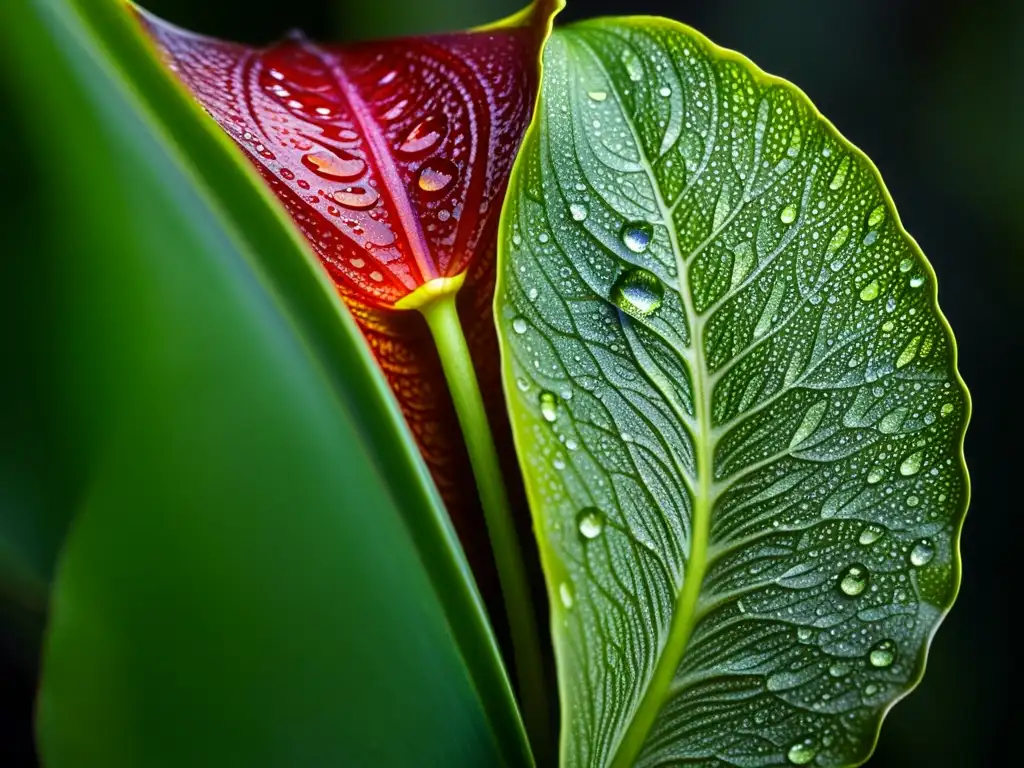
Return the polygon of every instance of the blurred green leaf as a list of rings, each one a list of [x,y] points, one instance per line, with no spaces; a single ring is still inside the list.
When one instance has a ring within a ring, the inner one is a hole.
[[[39,401],[66,415],[44,446],[68,454],[67,469],[49,476],[75,503],[49,505],[49,520],[31,503],[5,507],[2,534],[14,552],[41,527],[56,531],[55,544],[77,510],[57,571],[38,714],[41,746],[46,765],[524,765],[530,761],[515,706],[475,589],[429,478],[358,332],[289,223],[230,144],[161,70],[122,4],[100,0],[18,0],[0,7],[0,48],[25,156],[25,203],[17,218],[5,217],[6,259],[39,266],[52,300],[42,321],[60,331],[34,337],[50,344],[32,373],[57,385]],[[33,569],[46,574],[53,552],[33,552]],[[31,305],[22,304],[24,332],[33,335]]]
[[[564,722],[562,757],[564,765],[852,765],[869,757],[884,713],[920,679],[930,638],[956,595],[960,572],[958,541],[969,492],[961,453],[970,400],[957,372],[954,340],[937,306],[934,272],[904,229],[872,163],[835,132],[798,90],[674,21],[643,18],[592,21],[557,30],[545,53],[539,112],[518,159],[503,216],[497,308],[510,409],[551,593]]]

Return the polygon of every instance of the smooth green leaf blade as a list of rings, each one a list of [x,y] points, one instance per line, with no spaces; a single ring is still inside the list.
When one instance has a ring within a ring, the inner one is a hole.
[[[3,6],[0,29],[17,119],[26,125],[33,171],[46,180],[45,195],[31,198],[30,216],[9,223],[37,235],[11,257],[62,265],[55,292],[65,334],[49,351],[79,423],[64,425],[88,484],[58,571],[39,710],[41,746],[47,765],[527,764],[531,761],[504,674],[466,566],[418,454],[354,325],[262,184],[158,67],[120,3],[40,1]],[[65,201],[55,228],[53,200]]]
[[[969,494],[961,447],[970,401],[956,370],[953,337],[936,304],[935,274],[900,222],[874,166],[818,114],[802,92],[679,24],[655,18],[597,20],[557,31],[548,46],[538,115],[517,163],[505,208],[496,309],[505,355],[505,382],[551,594],[564,723],[562,761],[572,765],[850,765],[867,759],[886,710],[921,677],[929,639],[955,596],[960,572],[957,542]]]

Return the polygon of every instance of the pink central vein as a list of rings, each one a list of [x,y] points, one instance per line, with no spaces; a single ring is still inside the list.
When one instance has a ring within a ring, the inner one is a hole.
[[[330,62],[330,69],[347,101],[353,116],[368,144],[373,161],[391,198],[423,283],[440,277],[424,235],[420,220],[413,207],[405,185],[393,160],[389,146],[366,102],[362,98],[340,64],[314,46],[309,46],[314,48],[321,59]]]

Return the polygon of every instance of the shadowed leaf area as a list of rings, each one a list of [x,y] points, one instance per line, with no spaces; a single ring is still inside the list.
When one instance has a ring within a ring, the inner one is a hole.
[[[904,229],[873,165],[820,116],[802,93],[681,25],[655,18],[591,21],[556,31],[546,49],[539,110],[513,174],[501,236],[502,257],[497,302],[510,408],[552,600],[564,724],[563,765],[718,766],[853,765],[868,758],[884,713],[922,674],[927,647],[959,584],[958,537],[968,497],[961,447],[970,403],[956,370],[953,338],[936,304],[935,274]]]
[[[497,225],[508,177],[536,97],[538,52],[554,2],[536,2],[530,12],[485,30],[344,46],[317,44],[297,34],[268,48],[255,49],[189,33],[143,12],[139,15],[172,71],[254,164],[315,251],[349,307],[388,380],[450,512],[489,603],[496,595],[496,580],[469,461],[433,341],[420,313],[396,306],[428,294],[446,278],[465,277],[457,302],[489,415],[507,466],[515,469],[500,382],[492,309]],[[526,510],[518,483],[509,483],[515,505]]]

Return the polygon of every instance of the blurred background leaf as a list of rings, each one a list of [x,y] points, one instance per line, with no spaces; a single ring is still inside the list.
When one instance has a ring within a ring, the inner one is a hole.
[[[1024,420],[1015,400],[1024,369],[1019,280],[1024,272],[1024,195],[1019,184],[1024,175],[1024,5],[1017,0],[830,0],[627,0],[571,0],[563,21],[608,14],[647,13],[666,15],[697,27],[717,43],[741,50],[760,66],[799,85],[848,138],[861,147],[880,167],[907,228],[918,240],[938,274],[940,299],[960,345],[960,369],[977,403],[965,450],[972,474],[973,500],[963,537],[964,582],[958,602],[936,637],[926,676],[919,689],[887,718],[872,766],[973,765],[999,764],[1012,736],[1012,710],[1001,703],[1017,681],[1017,641],[1006,601],[1015,599],[1013,572],[1020,540],[1019,499],[1011,490]],[[41,253],[42,234],[52,237],[50,218],[38,214],[52,183],[29,164],[27,128],[8,105],[0,118],[3,240],[0,262],[0,345],[5,366],[19,374],[0,376],[1,521],[27,500],[60,510],[69,488],[51,481],[66,460],[48,436],[65,421],[60,402],[45,392],[55,380],[39,351],[64,327],[53,310],[52,273],[60,265],[52,258],[11,258],[10,254]],[[321,39],[350,40],[401,31],[430,31],[486,22],[520,5],[506,0],[461,0],[459,23],[447,23],[450,0],[306,0],[284,3],[272,0],[142,0],[146,7],[189,28],[238,40],[265,42],[296,26]],[[22,624],[7,628],[0,644],[6,674],[0,675],[0,729],[11,735],[0,744],[0,765],[26,766],[34,671]],[[0,90],[7,105],[15,70],[0,69]]]
[[[497,649],[438,498],[384,383],[351,319],[262,184],[148,53],[134,24],[113,2],[20,1],[0,9],[3,72],[3,93],[18,119],[2,121],[18,193],[3,212],[5,347],[18,369],[4,391],[4,517],[0,518],[12,643],[9,655],[23,674],[3,677],[28,688],[41,619],[39,598],[52,577],[53,597],[44,654],[38,730],[47,765],[523,765],[529,759]],[[18,713],[19,740],[5,746],[4,765],[30,764],[29,723]],[[82,23],[84,17],[102,32],[102,47]]]

